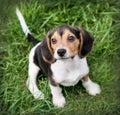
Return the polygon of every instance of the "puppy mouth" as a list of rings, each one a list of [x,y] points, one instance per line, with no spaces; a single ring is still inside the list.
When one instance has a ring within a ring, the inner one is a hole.
[[[72,56],[68,57],[61,57],[56,60],[62,60],[73,59],[74,57],[75,56]]]

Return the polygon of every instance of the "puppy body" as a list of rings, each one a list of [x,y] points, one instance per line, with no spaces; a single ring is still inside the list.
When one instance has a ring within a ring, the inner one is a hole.
[[[39,90],[36,84],[36,79],[39,72],[41,72],[48,76],[50,88],[51,89],[52,97],[53,104],[58,107],[63,107],[65,104],[65,99],[62,93],[62,90],[59,85],[68,86],[73,86],[79,82],[79,80],[81,80],[85,88],[90,95],[95,95],[100,93],[100,89],[99,85],[91,81],[88,75],[89,71],[88,64],[87,66],[86,56],[91,50],[93,42],[93,37],[85,30],[81,28],[68,26],[66,25],[61,26],[53,30],[48,32],[45,38],[41,43],[38,43],[38,42],[31,34],[20,11],[17,8],[16,12],[21,24],[23,30],[29,41],[33,43],[35,45],[32,49],[29,56],[29,67],[28,74],[29,76],[27,81],[27,85],[30,91],[33,95],[34,97],[38,99],[42,99],[44,98],[44,94]]]
[[[79,80],[83,77],[89,73],[89,69],[87,63],[86,58],[80,59],[78,55],[76,55],[73,59],[61,60],[56,61],[55,63],[51,65],[51,69],[53,73],[53,79],[58,83],[64,86],[73,86],[78,83]]]

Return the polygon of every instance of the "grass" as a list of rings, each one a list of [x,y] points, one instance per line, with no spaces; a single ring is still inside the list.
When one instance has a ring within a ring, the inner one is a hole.
[[[63,87],[63,92],[66,98],[67,102],[66,106],[61,109],[54,107],[51,101],[50,91],[47,78],[41,76],[41,80],[38,79],[38,85],[39,87],[45,95],[45,100],[41,100],[39,101],[34,99],[31,94],[26,87],[25,83],[27,78],[28,62],[28,58],[29,52],[32,47],[27,41],[22,31],[18,20],[15,13],[15,5],[6,4],[10,7],[6,7],[9,13],[2,14],[1,22],[4,22],[1,27],[0,32],[1,33],[0,40],[0,78],[1,76],[0,85],[0,114],[2,115],[6,114],[15,115],[19,114],[22,115],[30,114],[31,115],[36,114],[67,115],[67,114],[72,115],[90,115],[94,114],[99,115],[120,115],[119,92],[119,83],[117,82],[119,78],[119,53],[119,31],[117,34],[117,30],[119,30],[119,15],[117,15],[120,10],[118,6],[119,2],[111,2],[105,1],[97,2],[99,1],[90,2],[82,0],[78,1],[71,0],[65,1],[61,0],[51,1],[45,0],[41,2],[39,1],[33,0],[28,2],[28,1],[21,2],[16,3],[19,8],[23,14],[31,31],[36,38],[42,40],[47,32],[51,29],[60,25],[64,24],[68,24],[74,26],[82,26],[87,30],[93,35],[95,39],[94,46],[92,51],[88,57],[88,61],[90,68],[90,76],[92,80],[100,84],[102,90],[101,94],[95,97],[89,96],[85,91],[80,82],[76,86],[72,87]],[[9,14],[8,18],[5,17]]]

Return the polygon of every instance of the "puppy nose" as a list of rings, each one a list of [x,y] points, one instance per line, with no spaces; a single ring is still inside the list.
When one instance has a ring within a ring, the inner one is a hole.
[[[57,52],[60,57],[63,57],[65,55],[66,51],[65,49],[58,49],[58,51]]]

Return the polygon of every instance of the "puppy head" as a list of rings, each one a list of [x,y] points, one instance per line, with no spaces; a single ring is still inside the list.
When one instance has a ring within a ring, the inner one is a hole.
[[[65,25],[64,25],[62,26],[61,26],[47,33],[46,37],[43,42],[42,52],[43,58],[46,62],[51,63],[55,62],[55,60],[63,59],[67,59],[72,58],[76,55],[78,55],[82,58],[86,56],[91,51],[93,43],[93,38],[87,31],[82,28],[69,26]]]

